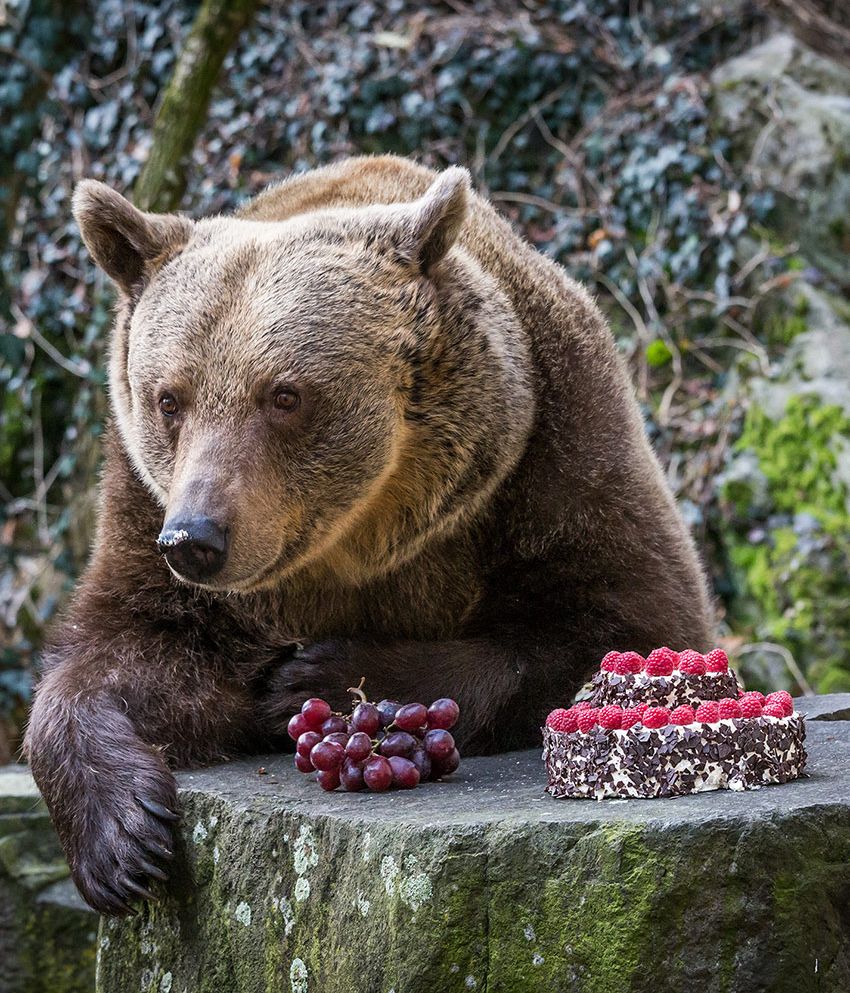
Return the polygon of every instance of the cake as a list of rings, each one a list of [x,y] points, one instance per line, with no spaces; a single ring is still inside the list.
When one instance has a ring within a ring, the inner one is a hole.
[[[781,691],[764,696],[758,692],[743,693],[723,651],[716,649],[704,656],[694,651],[675,652],[661,647],[644,659],[635,652],[607,654],[593,680],[591,700],[551,712],[543,729],[544,755],[548,776],[547,791],[554,796],[603,799],[665,797],[718,789],[744,790],[792,780],[800,775],[806,763],[804,720],[794,709],[791,694]]]

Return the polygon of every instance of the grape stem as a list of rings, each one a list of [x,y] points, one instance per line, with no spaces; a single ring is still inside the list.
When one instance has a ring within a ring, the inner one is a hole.
[[[365,682],[365,676],[362,676],[358,686],[356,687],[348,687],[347,691],[357,698],[358,698],[360,703],[367,703],[368,701],[367,697],[363,689]]]

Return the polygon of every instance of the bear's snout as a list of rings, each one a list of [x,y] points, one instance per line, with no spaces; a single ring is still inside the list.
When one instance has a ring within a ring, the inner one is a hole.
[[[222,569],[227,559],[229,543],[229,528],[206,516],[194,516],[178,520],[166,522],[157,541],[158,549],[165,557],[169,565],[178,575],[192,582],[202,582],[212,577]]]

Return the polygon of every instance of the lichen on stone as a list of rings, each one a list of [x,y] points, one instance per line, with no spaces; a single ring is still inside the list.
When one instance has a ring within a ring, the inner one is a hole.
[[[319,858],[317,845],[313,829],[305,823],[301,827],[293,847],[293,864],[297,875],[302,876],[311,868],[316,866]]]
[[[397,879],[400,871],[400,867],[394,857],[387,855],[382,858],[380,866],[380,875],[384,885],[387,896],[394,896],[396,891]]]
[[[294,894],[296,901],[303,902],[309,898],[311,890],[310,882],[306,877],[300,876],[296,881],[294,889]]]
[[[427,873],[420,870],[417,858],[412,855],[407,855],[404,861],[403,872],[398,881],[398,894],[402,901],[415,913],[419,908],[432,899],[433,893],[432,883]]]
[[[308,969],[304,962],[299,958],[295,958],[292,963],[290,969],[290,981],[292,993],[308,993]]]

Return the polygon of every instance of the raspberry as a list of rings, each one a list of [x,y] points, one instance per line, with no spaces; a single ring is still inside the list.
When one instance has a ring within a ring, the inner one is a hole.
[[[679,655],[679,667],[682,672],[691,675],[703,675],[706,671],[706,663],[705,658],[699,653],[691,650],[687,650]]]
[[[546,720],[546,726],[555,731],[562,732],[574,732],[577,728],[577,717],[576,712],[572,709],[568,710],[560,708],[550,713]]]
[[[643,725],[648,728],[659,728],[668,724],[670,720],[670,714],[668,709],[664,707],[653,707],[647,709],[642,719]]]
[[[635,705],[633,709],[640,715],[641,721],[649,706],[649,704],[645,703],[640,703]]]
[[[623,653],[621,660],[621,664],[625,664],[629,673],[636,674],[642,672],[645,666],[645,661],[643,657],[634,651]]]
[[[588,708],[580,711],[577,718],[577,722],[578,730],[586,733],[592,730],[597,723],[599,710],[595,708]]]
[[[739,702],[741,713],[743,717],[748,718],[761,717],[763,708],[762,703],[753,695],[745,695]]]
[[[716,648],[705,655],[705,659],[706,667],[708,672],[723,672],[728,670],[729,662],[727,654],[722,649]]]
[[[620,729],[622,725],[622,708],[614,705],[609,705],[604,707],[599,711],[598,722],[602,727],[610,729]]]
[[[663,676],[670,675],[677,667],[679,663],[679,655],[675,652],[667,647],[653,649],[647,657],[646,668],[647,674],[655,676]]]
[[[783,718],[787,716],[784,709],[781,704],[775,703],[767,703],[763,709],[762,714],[764,716],[768,716],[778,718]]]
[[[606,654],[601,663],[600,667],[602,671],[617,671],[616,666],[621,657],[621,653],[613,651]]]
[[[746,691],[739,694],[739,701],[743,704],[743,699],[754,699],[762,706],[765,704],[765,695],[758,691]]]
[[[731,698],[723,698],[718,705],[718,715],[720,720],[738,718],[742,717],[742,711],[738,700]]]
[[[717,701],[703,701],[698,707],[696,711],[696,719],[701,722],[712,723],[719,721],[719,707]]]
[[[626,730],[635,725],[641,722],[642,716],[642,712],[636,708],[632,708],[623,710],[621,721],[621,729]]]
[[[766,698],[766,703],[778,705],[782,707],[784,711],[784,716],[790,716],[793,712],[793,700],[789,692],[783,690],[770,693]]]
[[[585,700],[575,703],[572,709],[578,711],[589,709],[593,706],[589,701]]]
[[[697,720],[693,707],[686,705],[682,705],[673,710],[670,716],[670,723],[680,725],[685,725],[693,723]]]

